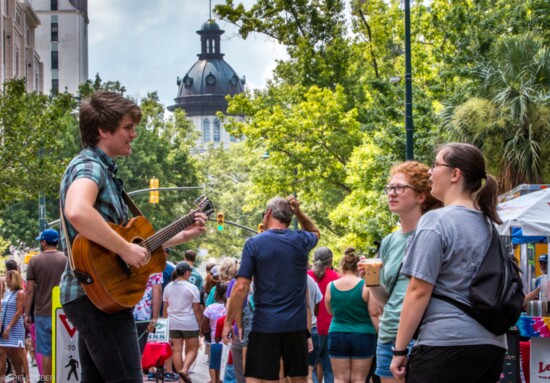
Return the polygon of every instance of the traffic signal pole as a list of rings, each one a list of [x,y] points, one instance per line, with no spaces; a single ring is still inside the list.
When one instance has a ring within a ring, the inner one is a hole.
[[[165,187],[153,188],[141,189],[133,191],[126,193],[130,196],[153,191],[174,191],[189,190],[204,189],[204,187],[202,186],[189,186],[187,187]],[[60,224],[60,219],[58,219],[51,222],[47,223],[47,227],[51,227]]]

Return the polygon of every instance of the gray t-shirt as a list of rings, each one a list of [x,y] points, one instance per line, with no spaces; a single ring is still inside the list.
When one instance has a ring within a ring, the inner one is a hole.
[[[449,206],[426,213],[420,220],[413,238],[406,252],[401,273],[416,278],[434,285],[433,292],[449,297],[465,304],[469,305],[469,286],[488,248],[490,240],[489,222],[482,212],[460,206]],[[506,348],[505,336],[495,336],[475,320],[451,304],[432,297],[429,302],[416,344],[434,346],[493,345]]]

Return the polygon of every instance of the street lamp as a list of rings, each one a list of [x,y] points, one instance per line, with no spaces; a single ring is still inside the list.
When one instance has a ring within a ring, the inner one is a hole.
[[[412,102],[412,75],[411,52],[411,39],[410,4],[410,0],[404,0],[405,12],[405,85],[406,91],[405,114],[406,145],[406,160],[414,160],[413,145],[413,134],[414,132]]]

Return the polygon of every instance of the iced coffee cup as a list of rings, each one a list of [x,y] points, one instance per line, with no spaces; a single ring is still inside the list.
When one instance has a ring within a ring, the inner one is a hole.
[[[380,286],[380,270],[383,264],[382,260],[378,258],[369,258],[371,259],[366,259],[361,262],[363,266],[364,270],[363,278],[365,282],[366,286]]]

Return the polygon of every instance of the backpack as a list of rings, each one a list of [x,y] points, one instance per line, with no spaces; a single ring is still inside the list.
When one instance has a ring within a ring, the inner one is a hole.
[[[469,287],[469,298],[471,307],[447,297],[437,294],[431,294],[436,298],[452,304],[480,323],[486,329],[496,335],[502,335],[512,326],[516,323],[521,314],[524,300],[523,286],[520,269],[515,258],[507,252],[495,226],[491,223],[492,231],[492,236],[490,245]]]

